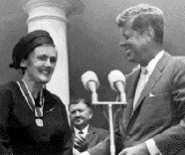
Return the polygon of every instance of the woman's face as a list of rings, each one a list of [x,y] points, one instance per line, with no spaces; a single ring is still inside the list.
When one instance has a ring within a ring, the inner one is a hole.
[[[51,78],[56,65],[57,59],[57,53],[56,49],[52,46],[48,46],[44,45],[42,46],[36,47],[33,52],[31,52],[27,60],[24,60],[25,68],[26,68],[24,76],[25,75],[27,75],[31,80],[40,83],[44,83],[42,84],[49,82]]]

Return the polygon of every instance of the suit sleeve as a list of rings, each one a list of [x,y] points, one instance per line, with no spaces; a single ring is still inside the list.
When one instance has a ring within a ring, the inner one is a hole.
[[[62,155],[72,155],[72,149],[73,145],[72,138],[72,131],[69,125],[68,118],[67,119],[67,114],[65,106],[64,107],[63,103],[61,103],[62,107],[63,117],[65,124],[66,128],[65,126],[65,133],[63,133],[64,136],[62,140],[62,145],[60,146],[64,146],[63,149]]]
[[[174,154],[185,148],[185,67],[184,63],[179,62],[177,66],[176,65],[176,70],[173,75],[174,75],[171,85],[171,105],[175,106],[175,109],[178,113],[174,119],[173,117],[173,122],[175,122],[174,124],[160,134],[159,134],[154,137],[153,138],[155,142],[157,147],[161,152],[161,153],[165,155]],[[173,108],[172,111],[173,113]]]
[[[107,138],[100,142],[94,147],[89,149],[88,151],[90,155],[110,155],[110,148],[109,150],[110,146],[110,139],[108,136]]]
[[[4,88],[4,86],[1,86],[0,89],[0,154],[5,154],[6,151],[8,151],[9,145],[9,138],[6,132],[8,121],[9,113],[10,109],[10,105],[12,101],[11,100],[12,97],[11,92],[10,90]]]
[[[114,117],[114,126],[115,136],[115,140],[116,154],[117,154],[123,149],[122,140],[122,136],[124,135],[121,135],[120,130],[120,123],[122,116],[121,118],[122,112],[122,108],[120,108],[115,112]],[[91,155],[110,155],[110,136],[108,135],[104,140],[100,142],[94,147],[89,149],[88,151],[90,154]]]

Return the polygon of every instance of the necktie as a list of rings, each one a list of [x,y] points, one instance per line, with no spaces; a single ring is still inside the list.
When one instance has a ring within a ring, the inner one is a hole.
[[[80,129],[79,134],[83,134],[83,131],[81,130]]]
[[[147,68],[142,67],[141,70],[140,77],[138,81],[137,86],[135,93],[133,105],[133,109],[134,109],[139,98],[143,89],[146,84],[148,80],[148,72]]]
[[[82,130],[81,129],[78,133],[79,135],[83,135],[84,134]]]

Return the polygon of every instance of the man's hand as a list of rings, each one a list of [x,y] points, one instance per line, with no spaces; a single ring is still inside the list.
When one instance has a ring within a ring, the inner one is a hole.
[[[81,136],[78,136],[74,138],[74,146],[78,151],[82,152],[87,150],[88,148],[88,143],[87,139]]]
[[[146,145],[144,144],[146,143],[144,143],[131,147],[124,149],[118,154],[120,155],[149,155],[149,153]]]
[[[73,148],[73,155],[80,155],[81,154],[77,149]]]

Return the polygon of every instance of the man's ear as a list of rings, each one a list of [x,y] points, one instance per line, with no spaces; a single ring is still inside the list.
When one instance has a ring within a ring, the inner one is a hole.
[[[93,115],[93,114],[92,110],[89,115],[89,119],[92,119]]]
[[[146,32],[148,42],[149,42],[154,39],[154,32],[153,28],[149,27]]]
[[[20,67],[25,68],[27,68],[28,62],[28,60],[24,59],[22,59],[20,63]]]

